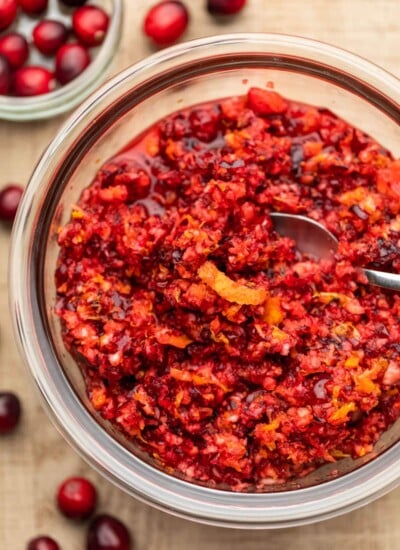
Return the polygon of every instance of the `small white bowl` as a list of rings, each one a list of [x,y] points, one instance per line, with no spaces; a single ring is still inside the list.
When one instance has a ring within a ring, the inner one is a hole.
[[[123,0],[96,0],[96,4],[103,7],[110,15],[110,25],[104,41],[101,46],[91,51],[93,59],[90,65],[79,76],[69,83],[49,93],[33,97],[17,97],[0,95],[0,120],[24,121],[50,118],[71,110],[79,104],[97,88],[103,79],[107,70],[115,55],[120,41],[123,12]],[[26,16],[21,14],[11,30],[15,30],[26,36],[30,43],[32,30],[40,19]],[[50,0],[49,7],[46,13],[46,18],[53,18],[67,23],[73,10],[61,11],[58,7],[58,0]],[[54,59],[49,60],[32,49],[29,60],[30,64],[39,64],[50,68],[54,63]]]

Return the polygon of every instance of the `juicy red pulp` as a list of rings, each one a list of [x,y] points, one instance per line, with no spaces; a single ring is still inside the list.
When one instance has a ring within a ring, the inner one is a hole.
[[[392,272],[400,272],[400,164],[381,145],[328,110],[290,101],[272,90],[251,88],[245,96],[228,98],[178,111],[158,122],[127,150],[109,160],[84,192],[67,225],[58,232],[60,251],[56,276],[58,296],[57,311],[63,323],[63,340],[84,373],[90,400],[100,414],[146,450],[168,472],[186,476],[191,480],[235,490],[268,490],[268,486],[305,476],[320,466],[347,456],[357,458],[371,452],[379,436],[400,416],[400,328],[400,295],[369,286],[355,265],[373,265]],[[294,242],[275,233],[269,214],[274,211],[302,213],[326,225],[340,240],[336,259],[319,261],[297,251]]]

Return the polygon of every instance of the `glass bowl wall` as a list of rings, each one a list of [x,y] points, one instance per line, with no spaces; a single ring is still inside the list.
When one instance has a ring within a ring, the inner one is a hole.
[[[174,111],[201,102],[245,93],[250,86],[270,86],[288,98],[328,108],[371,135],[396,155],[400,156],[400,83],[396,78],[368,62],[349,53],[314,41],[282,35],[229,35],[189,42],[156,54],[120,74],[91,96],[70,118],[51,144],[39,163],[27,188],[14,228],[10,267],[11,307],[21,352],[40,390],[51,416],[63,434],[90,463],[128,493],[171,513],[202,522],[235,527],[257,528],[280,527],[310,522],[333,516],[364,504],[398,484],[400,475],[400,422],[393,426],[379,442],[373,453],[356,461],[346,460],[324,467],[298,482],[270,487],[271,492],[239,494],[200,486],[164,473],[133,445],[128,443],[93,411],[85,393],[84,382],[75,362],[64,348],[58,320],[54,314],[55,293],[54,274],[58,250],[57,229],[69,219],[71,208],[104,162],[152,124]]]

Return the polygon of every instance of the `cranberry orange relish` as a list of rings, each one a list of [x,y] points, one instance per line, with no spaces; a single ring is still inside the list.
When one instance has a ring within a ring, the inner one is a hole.
[[[62,322],[64,342],[84,373],[88,393],[95,410],[148,452],[165,470],[208,485],[236,490],[267,490],[269,485],[302,477],[323,464],[369,453],[381,434],[400,416],[400,294],[370,286],[356,265],[400,272],[400,162],[371,138],[325,109],[292,102],[272,91],[251,88],[246,96],[229,98],[179,111],[162,120],[104,165],[73,208],[70,222],[59,231],[60,252],[56,274],[57,296],[56,311]],[[275,211],[299,213],[320,221],[340,240],[335,260],[320,260],[300,254],[293,241],[275,233],[268,213]]]

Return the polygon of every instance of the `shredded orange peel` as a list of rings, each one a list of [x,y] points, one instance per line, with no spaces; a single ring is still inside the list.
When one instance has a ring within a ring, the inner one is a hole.
[[[262,304],[266,301],[268,294],[266,290],[261,288],[252,288],[244,284],[239,283],[231,279],[217,268],[211,261],[207,261],[202,265],[201,265],[197,272],[200,279],[216,292],[221,297],[228,301],[243,305],[251,305],[256,306]]]
[[[193,341],[184,334],[175,334],[168,330],[169,329],[165,329],[157,332],[155,335],[156,338],[159,343],[165,345],[170,345],[180,349],[185,348]]]

